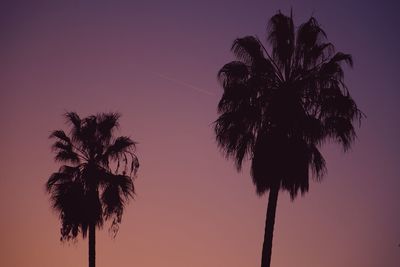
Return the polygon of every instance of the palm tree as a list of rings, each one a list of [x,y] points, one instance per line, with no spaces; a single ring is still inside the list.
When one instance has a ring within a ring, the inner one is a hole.
[[[95,267],[95,233],[96,227],[102,227],[104,220],[111,220],[110,230],[116,235],[121,220],[124,208],[129,198],[133,198],[134,192],[133,179],[139,166],[138,159],[134,153],[136,143],[126,136],[114,137],[114,133],[118,126],[119,113],[106,113],[90,116],[82,119],[75,113],[71,112],[64,114],[71,129],[69,135],[61,130],[53,131],[49,137],[56,139],[52,147],[56,154],[55,159],[59,162],[64,163],[59,170],[51,175],[46,184],[46,189],[49,194],[53,209],[59,213],[61,222],[61,240],[65,241],[77,238],[78,234],[82,234],[84,239],[89,234],[89,267]]]
[[[224,91],[218,106],[219,117],[215,122],[215,131],[217,143],[227,158],[233,158],[238,171],[241,169],[243,160],[247,158],[251,161],[251,176],[258,196],[269,192],[261,266],[270,267],[274,223],[279,190],[285,190],[289,192],[292,200],[300,193],[308,192],[310,176],[320,181],[326,171],[324,159],[319,150],[323,143],[330,140],[341,144],[346,152],[356,137],[353,125],[354,120],[360,121],[363,115],[351,97],[344,81],[342,62],[352,66],[352,55],[336,52],[334,46],[327,41],[327,36],[313,16],[295,29],[292,16],[287,16],[279,12],[270,19],[267,31],[267,40],[272,48],[270,53],[257,37],[251,36],[236,39],[233,43],[232,50],[237,59],[223,66],[218,75]]]

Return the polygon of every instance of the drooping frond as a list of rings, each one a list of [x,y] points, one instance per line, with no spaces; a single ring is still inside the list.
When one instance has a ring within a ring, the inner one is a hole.
[[[103,204],[103,209],[104,215],[107,220],[111,218],[112,222],[111,229],[115,235],[118,230],[118,226],[120,222],[121,224],[123,210],[127,201],[132,198],[135,192],[134,189],[134,185],[131,177],[124,175],[116,175],[108,174],[103,186],[103,191],[101,195],[101,200]]]
[[[248,123],[243,118],[242,122],[240,119],[239,112],[225,113],[219,117],[215,123],[215,127],[216,139],[222,151],[224,151],[225,155],[234,159],[236,167],[239,171],[241,169],[242,163],[246,155],[249,155],[252,149],[254,142],[254,135],[252,122]]]
[[[102,195],[102,199],[105,209],[105,215],[110,216],[115,212],[118,207],[123,207],[125,202],[130,198],[133,198],[135,192],[132,178],[126,175],[114,175],[109,173],[106,178],[103,185],[104,189]]]
[[[86,220],[87,211],[84,207],[85,203],[85,190],[81,178],[81,171],[79,167],[62,166],[58,172],[52,174],[46,185],[46,189],[50,193],[52,206],[55,210],[59,212],[62,225],[61,232],[61,240],[67,240],[76,238],[80,231],[85,235],[88,221]],[[84,232],[82,227],[84,227]]]
[[[231,49],[238,59],[243,61],[244,62],[249,65],[251,65],[258,61],[261,61],[264,57],[262,47],[259,42],[258,39],[252,36],[247,36],[245,37],[236,39],[233,43],[232,47]]]
[[[79,171],[80,173],[79,167],[72,167],[65,165],[60,168],[58,172],[53,173],[48,180],[46,184],[46,189],[48,192],[52,192],[53,188],[56,184],[62,184],[72,182],[77,179],[79,179]]]
[[[123,173],[127,173],[129,167],[129,173],[135,175],[137,170],[139,166],[139,162],[137,157],[134,152],[136,148],[136,142],[132,141],[129,137],[121,136],[116,139],[112,144],[110,144],[102,156],[101,161],[103,165],[107,168],[109,167],[109,161],[113,161],[117,163],[117,167],[116,171],[117,173],[122,163],[123,165]]]
[[[328,138],[329,137],[335,141],[339,142],[342,146],[345,151],[349,149],[351,144],[355,140],[356,136],[356,135],[352,121],[346,118],[342,117],[337,117],[333,116],[325,119],[325,127]]]
[[[134,152],[136,145],[137,144],[128,137],[124,136],[120,136],[108,147],[104,154],[104,155],[116,160],[117,160],[121,158],[122,154],[129,152]]]
[[[313,177],[318,181],[320,181],[326,172],[326,167],[325,160],[323,156],[320,152],[316,145],[311,144],[309,147],[310,161],[310,167],[314,175]]]
[[[248,66],[242,62],[238,61],[233,61],[229,63],[228,63],[222,67],[220,71],[218,73],[218,78],[220,81],[224,89],[228,90],[235,87],[235,85],[245,83],[248,78],[249,73]]]
[[[245,73],[239,73],[239,66],[234,66],[232,62],[232,65],[224,65],[225,69],[220,71],[219,77],[223,84],[224,88],[224,93],[218,105],[219,112],[233,112],[238,109],[242,108],[243,104],[245,107],[254,93],[255,92],[247,87],[248,81],[248,77],[245,76]],[[237,68],[236,70],[233,68]],[[244,71],[244,69],[241,70]]]

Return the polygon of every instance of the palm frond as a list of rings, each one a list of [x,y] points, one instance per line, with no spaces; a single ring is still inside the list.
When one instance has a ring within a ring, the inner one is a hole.
[[[120,136],[115,140],[113,144],[110,145],[107,149],[105,153],[105,155],[113,159],[119,159],[123,153],[134,151],[136,147],[136,143],[128,137],[124,136]]]
[[[79,116],[76,112],[68,112],[64,115],[66,118],[68,123],[72,124],[75,128],[80,128],[81,122],[81,120]]]
[[[50,193],[52,189],[55,184],[60,184],[69,183],[75,180],[79,175],[79,167],[73,167],[66,165],[65,165],[60,168],[58,172],[53,173],[49,178],[46,184],[46,191]]]
[[[67,143],[71,143],[71,141],[69,137],[68,137],[64,131],[60,130],[56,130],[52,132],[49,137],[50,139],[53,138],[57,138]]]
[[[131,177],[124,175],[115,175],[109,174],[103,186],[103,190],[101,195],[101,199],[103,207],[103,213],[107,221],[108,220],[112,220],[111,228],[110,229],[115,235],[118,231],[119,223],[121,223],[123,210],[127,201],[134,196],[135,191],[133,182]]]
[[[288,78],[290,71],[292,56],[294,52],[295,43],[294,26],[292,17],[286,16],[279,12],[270,19],[268,26],[268,40],[272,47],[272,53],[274,61],[281,67],[286,78]]]
[[[68,112],[64,114],[67,124],[72,126],[71,133],[72,138],[74,141],[79,140],[79,134],[81,126],[82,121],[78,114],[74,112]]]
[[[329,43],[323,43],[327,36],[314,17],[312,17],[305,23],[301,24],[297,32],[295,56],[298,65],[302,65],[302,68],[306,70],[328,57],[334,52],[334,48],[333,44]]]
[[[73,148],[71,143],[64,142],[60,141],[56,141],[52,146],[53,151],[55,151],[56,155],[55,157],[56,161],[63,162],[70,162],[75,164],[79,164],[80,160],[79,154],[75,152]]]
[[[327,171],[324,157],[323,156],[320,152],[316,145],[312,144],[309,146],[310,162],[310,166],[312,171],[314,175],[315,180],[320,181],[326,173]]]
[[[110,142],[111,138],[114,131],[116,129],[120,126],[118,121],[120,117],[120,114],[116,113],[102,113],[97,115],[97,128],[99,136],[99,138],[104,144],[106,147]]]
[[[262,47],[259,42],[258,39],[252,36],[247,36],[245,37],[236,39],[233,43],[231,49],[238,59],[242,60],[245,64],[251,65],[258,61],[261,61],[264,57]]]
[[[343,61],[351,67],[353,67],[353,60],[351,55],[350,54],[346,54],[341,52],[338,52],[332,57],[331,62],[334,62],[339,63]]]
[[[257,125],[258,112],[250,106],[243,105],[238,110],[223,113],[214,123],[215,127],[214,128],[216,136],[216,139],[221,150],[225,153],[226,157],[234,159],[236,168],[240,171],[244,158],[251,152],[255,139],[254,131]]]
[[[128,167],[128,163],[130,162],[130,173],[135,175],[137,170],[139,166],[139,162],[137,157],[134,153],[136,148],[136,143],[128,137],[124,136],[120,136],[110,145],[108,147],[104,153],[101,157],[101,162],[104,167],[109,168],[110,161],[113,161],[117,163],[117,167],[116,171],[117,173],[122,160],[124,164],[124,172],[127,172]],[[129,160],[128,159],[129,156]]]
[[[84,219],[84,211],[82,208],[82,203],[84,203],[84,191],[82,185],[75,179],[71,179],[67,173],[57,173],[51,177],[52,181],[49,180],[47,186],[50,191],[51,197],[52,207],[59,212],[62,225],[61,232],[61,236],[62,240],[67,240],[75,238],[78,234],[81,223]]]
[[[122,214],[122,211],[124,207],[125,199],[122,197],[120,189],[117,185],[110,183],[105,188],[103,192],[101,197],[102,201],[104,204],[104,213],[106,217],[106,219],[108,219],[114,216],[120,218]]]
[[[347,118],[341,117],[332,116],[325,119],[325,129],[328,137],[340,143],[345,151],[347,151],[350,147],[352,142],[355,140],[356,136],[355,130],[351,120]]]
[[[241,84],[245,82],[248,78],[249,72],[247,65],[240,61],[232,61],[232,62],[225,64],[218,73],[218,78],[222,85],[224,89],[229,89],[233,86],[237,84]]]

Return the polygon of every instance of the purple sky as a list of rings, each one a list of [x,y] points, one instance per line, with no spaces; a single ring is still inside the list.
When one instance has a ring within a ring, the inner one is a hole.
[[[232,162],[225,160],[218,150],[213,136],[212,123],[217,117],[216,108],[222,90],[216,79],[217,71],[234,57],[229,49],[234,39],[246,35],[257,35],[265,40],[266,21],[279,9],[287,13],[293,8],[296,26],[314,14],[338,50],[352,54],[355,62],[354,69],[346,69],[345,79],[354,99],[367,116],[358,132],[358,139],[349,153],[345,154],[336,146],[326,145],[323,150],[327,161],[328,173],[322,183],[313,183],[308,194],[291,202],[287,193],[279,195],[272,260],[273,267],[295,266],[354,267],[400,267],[400,128],[399,124],[400,106],[400,54],[398,48],[400,40],[398,12],[400,5],[393,1],[280,1],[98,1],[3,1],[0,5],[0,215],[0,266],[61,266],[87,266],[87,240],[65,245],[59,242],[59,223],[56,213],[52,212],[43,185],[51,173],[58,169],[50,150],[51,143],[47,138],[51,130],[65,128],[62,114],[66,111],[75,111],[84,116],[99,112],[118,111],[122,113],[121,132],[139,142],[138,153],[141,165],[136,183],[138,196],[126,209],[118,236],[113,240],[104,227],[97,240],[97,266],[184,267],[238,267],[257,266],[260,262],[267,198],[256,196],[247,165],[241,173],[236,173]]]

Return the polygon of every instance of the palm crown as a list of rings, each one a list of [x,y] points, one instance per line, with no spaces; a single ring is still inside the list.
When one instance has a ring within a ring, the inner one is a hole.
[[[241,168],[244,158],[249,157],[251,161],[251,174],[258,194],[263,194],[274,185],[289,191],[292,199],[298,194],[299,190],[303,193],[308,190],[309,176],[309,168],[313,171],[315,178],[320,179],[325,171],[325,161],[318,148],[324,141],[329,139],[341,143],[344,149],[348,149],[355,136],[353,121],[361,118],[362,114],[351,97],[343,80],[342,63],[353,64],[351,55],[335,51],[334,46],[326,40],[326,35],[314,18],[310,19],[295,30],[292,17],[286,16],[278,12],[269,22],[267,39],[272,49],[270,54],[257,37],[249,36],[235,40],[232,46],[232,50],[238,59],[223,66],[218,75],[224,90],[223,95],[218,105],[219,116],[215,123],[215,131],[218,144],[228,157],[232,157],[235,161],[237,168]]]
[[[133,179],[139,166],[138,160],[135,154],[135,142],[128,137],[122,136],[115,138],[113,135],[118,125],[119,114],[114,113],[100,114],[82,119],[75,113],[71,112],[66,114],[67,121],[72,127],[69,135],[61,130],[53,131],[49,137],[56,139],[53,148],[56,154],[55,159],[60,162],[67,164],[62,166],[58,172],[53,173],[47,181],[46,188],[50,194],[53,208],[59,212],[62,225],[61,232],[61,240],[68,240],[76,237],[80,232],[85,238],[89,225],[103,226],[104,220],[112,220],[111,228],[115,234],[121,221],[124,206],[129,198],[133,197],[134,191]]]

